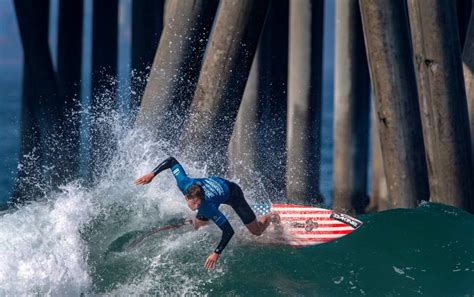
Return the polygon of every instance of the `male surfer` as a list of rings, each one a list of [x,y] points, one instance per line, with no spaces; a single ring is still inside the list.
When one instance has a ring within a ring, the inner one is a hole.
[[[144,185],[150,183],[156,175],[165,170],[170,169],[175,177],[178,186],[184,195],[188,206],[193,211],[197,210],[196,220],[189,222],[197,229],[206,224],[211,220],[222,230],[222,237],[217,247],[208,257],[204,265],[206,269],[212,269],[215,265],[219,256],[234,234],[234,230],[226,218],[218,209],[220,204],[226,204],[231,206],[251,233],[257,236],[261,235],[268,226],[273,218],[278,219],[278,215],[271,213],[257,219],[255,214],[248,204],[239,185],[219,177],[195,178],[188,177],[180,163],[174,157],[169,157],[161,163],[151,172],[135,180],[135,185]]]

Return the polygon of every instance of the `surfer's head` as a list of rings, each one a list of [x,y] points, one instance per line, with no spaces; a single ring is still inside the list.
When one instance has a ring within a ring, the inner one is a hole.
[[[185,194],[186,201],[190,209],[194,211],[198,209],[204,197],[204,191],[202,187],[199,185],[195,184],[190,186],[189,186],[186,191],[186,196]]]

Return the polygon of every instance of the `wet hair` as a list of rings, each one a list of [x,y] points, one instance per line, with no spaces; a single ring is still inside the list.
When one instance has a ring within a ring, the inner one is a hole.
[[[185,196],[187,200],[194,199],[203,199],[204,197],[204,192],[203,188],[199,185],[195,184],[193,184],[186,189],[186,194]]]

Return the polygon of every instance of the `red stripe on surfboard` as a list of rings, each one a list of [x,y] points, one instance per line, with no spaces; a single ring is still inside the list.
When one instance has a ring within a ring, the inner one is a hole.
[[[334,231],[294,231],[288,231],[287,234],[292,235],[296,235],[298,234],[303,235],[307,235],[324,234],[344,234],[342,235],[348,234],[354,231],[355,230],[336,230]]]
[[[289,235],[286,237],[286,241],[303,241],[314,242],[312,241],[319,242],[324,242],[335,239],[343,237],[345,235],[337,235],[329,237],[327,237],[327,233],[326,235],[312,235],[309,237],[303,237],[300,235]]]
[[[266,245],[270,244],[271,245],[276,245],[283,246],[300,248],[303,247],[313,246],[326,243],[327,242],[300,242],[294,241],[296,242],[267,242]]]
[[[298,240],[286,241],[279,241],[271,242],[271,244],[277,244],[295,247],[300,247],[305,246],[316,245],[326,243],[336,239],[333,239],[328,241],[324,241],[316,242],[317,241],[309,242],[303,242]]]
[[[274,241],[276,242],[266,242],[265,245],[280,246],[284,246],[294,248],[300,248],[305,247],[312,246],[324,243],[325,242],[311,243],[299,243],[278,242]]]
[[[321,244],[339,239],[340,238],[331,238],[331,239],[324,241],[302,241],[297,239],[293,240],[287,240],[283,239],[280,241],[275,240],[270,242],[267,242],[264,244],[269,245],[286,246],[294,248],[298,248],[312,246]]]
[[[271,204],[271,207],[274,208],[314,208],[310,206],[299,205],[287,204]],[[327,210],[330,211],[332,210]]]
[[[350,227],[352,231],[353,230],[355,229],[352,226],[341,223],[318,223],[318,227],[316,228],[337,228]],[[289,222],[283,222],[286,223],[291,223]],[[301,220],[304,221],[304,219]]]
[[[289,237],[287,238],[281,238],[277,239],[277,241],[285,243],[293,242],[297,241],[298,242],[315,242],[313,243],[320,242],[326,242],[334,240],[339,238],[341,237],[336,237],[326,238],[322,237],[314,238],[303,238],[293,237]]]
[[[318,221],[333,221],[338,222],[332,218],[328,217],[300,217],[296,216],[290,217],[281,216],[280,218],[282,222],[285,221],[305,221],[309,220]]]
[[[336,239],[329,239],[331,240],[323,241],[311,241],[306,242],[300,241],[299,240],[289,241],[285,243],[282,244],[284,244],[292,246],[295,245],[301,246],[306,245],[306,246],[322,244],[327,243]]]
[[[284,210],[286,211],[275,209],[271,209],[277,212],[279,214],[325,214],[330,215],[328,214],[332,213],[332,212],[312,210],[304,210],[299,211],[297,210],[292,211]]]
[[[318,226],[318,228],[328,228],[335,227],[333,228],[342,227],[349,227],[353,228],[352,226],[341,223],[329,224],[323,223],[319,223]]]
[[[343,228],[339,228],[339,230],[329,229],[322,230],[319,228],[315,228],[311,231],[307,232],[306,231],[304,228],[292,227],[288,227],[290,228],[285,228],[285,233],[288,234],[288,232],[295,232],[299,231],[304,232],[308,234],[311,234],[308,232],[314,232],[319,231],[324,232],[340,232],[338,231],[349,232],[345,234],[348,234],[354,231],[356,229]],[[329,234],[331,233],[327,233]]]

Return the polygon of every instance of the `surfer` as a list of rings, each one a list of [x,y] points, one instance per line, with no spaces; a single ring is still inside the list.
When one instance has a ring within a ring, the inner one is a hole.
[[[219,177],[195,178],[188,177],[180,163],[174,157],[169,157],[161,163],[151,172],[135,180],[135,185],[144,185],[150,183],[156,175],[165,170],[170,169],[175,177],[178,187],[185,196],[186,202],[190,209],[197,212],[196,219],[189,222],[196,229],[206,224],[211,220],[222,230],[222,237],[217,247],[207,258],[204,265],[205,269],[212,269],[215,265],[220,255],[234,234],[234,231],[227,219],[218,209],[220,204],[226,204],[231,206],[251,233],[257,236],[261,235],[269,225],[272,220],[278,220],[278,215],[271,213],[257,219],[255,214],[245,199],[241,188],[237,184]]]

